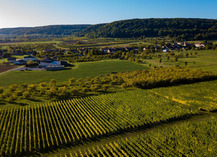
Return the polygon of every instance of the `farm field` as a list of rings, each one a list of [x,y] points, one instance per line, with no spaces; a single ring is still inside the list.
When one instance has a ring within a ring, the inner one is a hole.
[[[161,96],[173,101],[178,102],[184,105],[184,106],[188,106],[194,108],[199,108],[203,110],[216,110],[217,108],[217,97],[216,99],[217,93],[217,81],[215,80],[216,81],[202,82],[193,84],[176,86],[171,87],[159,88],[149,90],[150,92],[155,94],[159,96]]]
[[[7,71],[11,69],[13,69],[18,67],[20,66],[14,65],[8,65],[0,64],[0,73]]]
[[[0,123],[0,129],[1,133],[0,140],[1,146],[0,154],[4,156],[9,155],[31,155],[41,153],[45,155],[54,149],[57,155],[59,153],[58,148],[62,149],[62,147],[70,149],[75,146],[75,150],[77,150],[76,146],[83,145],[87,148],[82,150],[70,152],[72,156],[79,156],[91,154],[111,154],[107,156],[126,154],[123,156],[141,156],[153,154],[160,156],[170,154],[177,156],[199,153],[201,148],[205,148],[203,154],[216,154],[214,147],[215,142],[217,139],[214,135],[217,120],[215,113],[201,111],[201,107],[205,109],[204,104],[207,98],[200,99],[201,103],[195,106],[181,103],[181,102],[155,94],[149,90],[138,89],[129,91],[103,95],[50,103],[48,104],[33,104],[28,106],[16,108],[1,109],[0,114],[1,118]],[[85,146],[91,141],[107,139],[113,136],[125,134],[130,132],[134,133],[131,138],[120,137],[118,141],[110,141],[109,143],[98,146],[94,144],[90,147]],[[137,131],[151,128],[151,133],[137,134]],[[187,119],[198,116],[201,115],[199,123]],[[183,120],[183,125],[178,125],[173,128],[172,124]],[[202,135],[206,127],[211,128],[206,135]],[[207,106],[211,111],[217,109],[217,105],[210,108],[209,103]],[[155,130],[160,125],[166,124],[166,127]],[[215,88],[208,88],[207,92],[212,92]],[[207,82],[212,87],[215,81]],[[199,90],[198,94],[203,94],[203,90]],[[195,143],[193,143],[186,139],[194,140]],[[196,84],[198,88],[203,83]],[[183,85],[192,88],[193,85]],[[196,142],[201,144],[197,148]],[[185,129],[189,130],[186,135]],[[208,119],[205,115],[212,117]],[[192,143],[190,148],[188,142]],[[205,143],[200,141],[204,139]],[[206,136],[201,139],[201,136]]]
[[[106,140],[93,143],[89,143],[83,146],[79,146],[71,148],[67,150],[61,150],[58,152],[50,153],[43,155],[48,157],[51,156],[90,156],[135,156],[139,157],[148,156],[172,156],[176,157],[191,156],[216,156],[217,152],[216,144],[217,140],[215,133],[217,130],[216,123],[217,125],[217,113],[193,117],[186,121],[182,121],[176,122],[172,124],[167,124],[154,128],[133,132],[119,136],[116,136]]]
[[[179,104],[161,97],[157,97],[145,90],[133,90],[126,92],[121,92],[116,94],[112,94],[89,97],[79,99],[75,99],[47,104],[41,104],[28,106],[17,108],[4,109],[0,110],[0,131],[1,129],[0,142],[1,146],[0,153],[2,155],[21,155],[37,152],[43,152],[64,146],[82,143],[81,141],[99,139],[108,136],[147,127],[167,122],[184,118],[196,113],[198,110],[193,110],[186,107],[183,107]]]
[[[8,73],[4,75],[0,76],[0,86],[2,87],[6,87],[12,84],[21,84],[25,83],[30,84],[35,83],[39,83],[47,81],[47,82],[54,78],[59,81],[63,82],[64,81],[68,81],[68,79],[72,77],[76,79],[80,78],[93,77],[113,72],[120,72],[136,70],[144,69],[148,69],[146,66],[126,61],[112,60],[108,60],[104,61],[89,62],[81,63],[75,63],[75,67],[71,68],[67,70],[57,71],[24,71],[26,72],[20,71],[16,71]]]
[[[148,63],[146,64],[152,64],[152,66],[157,66],[157,67],[161,66],[165,67],[172,66],[176,65],[185,66],[185,62],[187,62],[187,67],[189,68],[207,70],[211,71],[216,74],[217,74],[217,69],[216,71],[217,63],[216,64],[217,56],[217,51],[215,50],[199,50],[201,51],[195,51],[179,52],[175,52],[176,54],[180,54],[184,55],[186,53],[190,54],[193,53],[188,58],[184,57],[182,58],[178,58],[178,61],[174,61],[174,60],[172,57],[169,61],[165,56],[162,58],[162,63],[160,63],[158,58],[157,57],[153,57],[153,59],[146,59],[144,60]],[[155,54],[158,55],[164,55],[166,54],[158,53],[160,54]],[[197,54],[198,55],[193,54],[196,52]]]

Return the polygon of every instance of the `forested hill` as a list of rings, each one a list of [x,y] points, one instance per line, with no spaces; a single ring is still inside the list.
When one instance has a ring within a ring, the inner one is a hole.
[[[176,37],[182,39],[198,40],[201,39],[217,39],[217,20],[205,19],[195,19],[177,18],[172,19],[174,18],[168,19],[138,19],[126,20],[118,21],[106,24],[94,25],[93,25],[82,31],[76,34],[79,36],[98,37],[113,37],[117,38],[148,37],[159,37],[163,36]]]
[[[79,32],[85,29],[91,25],[51,25],[49,26],[32,27],[28,27],[12,28],[6,28],[0,29],[0,34],[5,35],[31,35],[35,34],[42,35],[71,35],[77,32]]]
[[[55,25],[36,27],[12,28],[8,28],[0,29],[0,34],[7,35],[31,35],[35,34],[44,35],[71,35],[93,37],[104,37],[125,38],[129,38],[152,37],[164,37],[166,36],[171,37],[175,37],[179,39],[194,40],[217,39],[217,20],[211,19],[198,19],[176,18],[163,18],[161,19],[153,18],[151,19],[138,19],[126,20],[118,21],[106,24],[88,25]]]

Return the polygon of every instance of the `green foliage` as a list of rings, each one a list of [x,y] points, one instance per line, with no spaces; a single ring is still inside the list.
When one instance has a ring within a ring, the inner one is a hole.
[[[0,93],[1,95],[4,91],[4,88],[2,87],[0,87]]]
[[[215,75],[211,72],[199,70],[192,70],[185,68],[154,68],[156,69],[147,70],[133,71],[131,72],[119,73],[115,75],[111,76],[113,81],[118,79],[123,80],[123,82],[127,83],[128,86],[133,86],[141,88],[149,88],[167,86],[177,84],[186,83],[209,80],[216,79],[217,76]],[[117,81],[116,82],[118,85]]]
[[[28,91],[23,92],[22,94],[25,99],[29,99],[31,97],[31,93]]]
[[[217,35],[216,30],[217,20],[201,19],[186,19],[182,18],[166,19],[156,19],[150,18],[152,19],[140,19],[126,20],[118,21],[107,24],[93,25],[82,31],[77,33],[78,36],[98,37],[102,37],[123,38],[130,38],[134,37],[138,38],[149,37],[160,37],[164,36],[175,37],[180,40],[182,39],[191,40],[212,39],[216,39]]]
[[[15,84],[13,84],[9,86],[9,90],[12,92],[16,91],[17,89],[17,85]]]
[[[0,34],[11,35],[31,35],[35,34],[46,35],[71,35],[76,32],[78,32],[86,28],[91,25],[54,25],[50,26],[35,27],[31,28],[8,28],[2,29],[0,30]]]
[[[217,93],[217,82],[216,80],[214,81],[202,82],[194,84],[169,87],[152,89],[150,91],[160,96],[162,96],[174,101],[178,102],[186,106],[190,106],[190,107],[209,111],[216,110],[217,108],[217,101],[216,97]]]

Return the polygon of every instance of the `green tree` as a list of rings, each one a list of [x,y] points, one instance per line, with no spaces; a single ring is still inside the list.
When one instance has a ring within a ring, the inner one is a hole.
[[[75,83],[75,79],[74,78],[70,78],[69,81],[69,86],[71,86]]]
[[[31,97],[31,93],[28,91],[24,91],[26,92],[23,92],[22,96],[23,94],[23,98],[28,99]]]
[[[4,88],[2,87],[0,87],[0,93],[1,95],[4,91]]]
[[[9,90],[12,92],[16,91],[18,87],[16,84],[13,84],[9,86]]]
[[[49,83],[50,87],[56,87],[57,80],[53,79],[51,79]]]

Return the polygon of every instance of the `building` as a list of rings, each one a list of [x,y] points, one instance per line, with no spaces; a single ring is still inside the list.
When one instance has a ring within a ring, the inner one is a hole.
[[[18,60],[13,63],[16,65],[23,65],[27,62],[24,60]]]
[[[16,57],[12,57],[7,59],[8,61],[8,62],[12,63],[16,62]]]
[[[30,56],[24,57],[24,61],[27,61],[25,62],[32,60],[33,61],[37,61],[37,60],[34,56],[28,55]]]
[[[52,58],[47,57],[41,60],[40,61],[40,65],[39,63],[40,67],[52,66],[56,66],[61,65],[61,61],[50,59]]]
[[[200,43],[196,43],[195,46],[197,48],[201,47],[205,47],[205,45]]]

